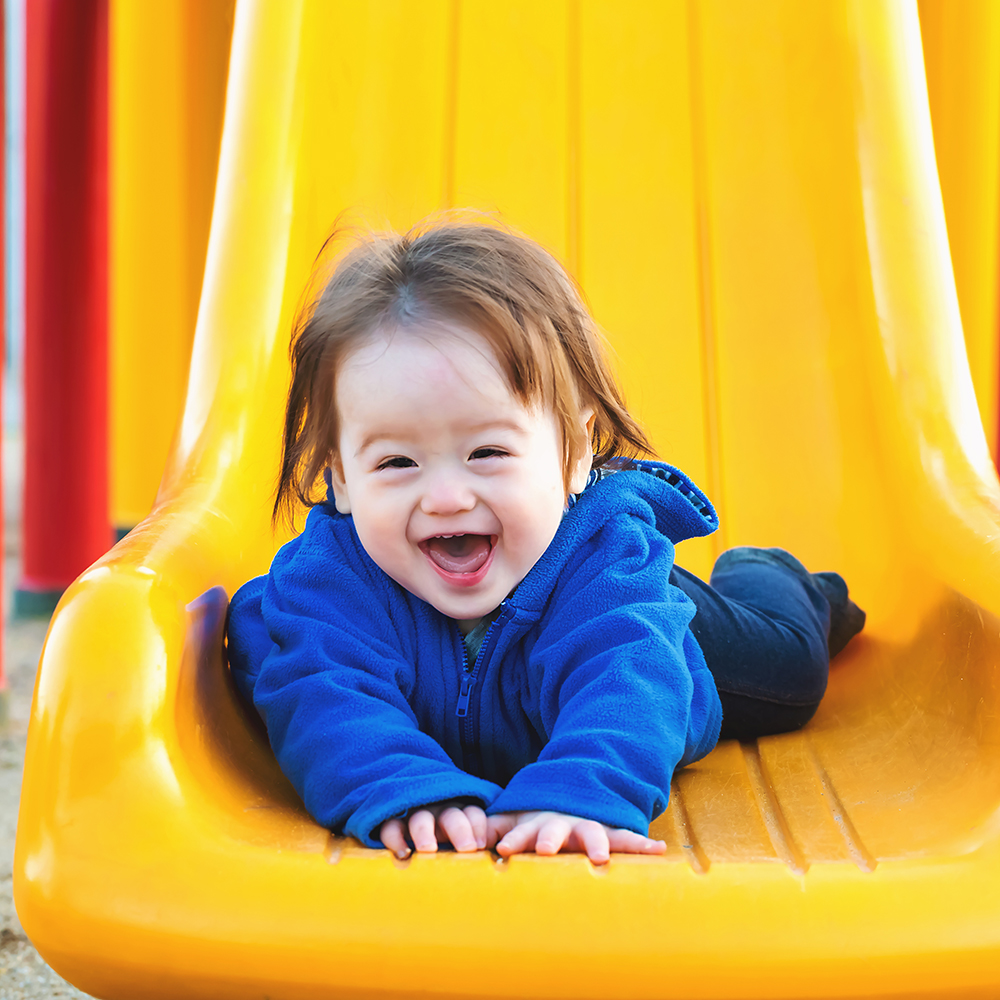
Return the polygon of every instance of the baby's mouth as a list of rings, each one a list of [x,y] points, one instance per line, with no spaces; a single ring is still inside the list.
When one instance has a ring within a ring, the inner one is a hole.
[[[434,535],[420,543],[420,547],[435,566],[449,574],[473,574],[482,568],[490,556],[493,546],[493,536],[477,534]]]

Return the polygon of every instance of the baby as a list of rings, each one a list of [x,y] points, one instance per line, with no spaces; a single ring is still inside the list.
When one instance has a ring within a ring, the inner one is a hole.
[[[649,822],[666,808],[673,771],[707,754],[722,735],[746,739],[800,727],[812,716],[825,689],[828,661],[864,624],[840,576],[811,573],[781,549],[733,549],[718,560],[709,585],[673,565],[675,543],[716,530],[717,518],[709,499],[678,470],[648,459],[650,444],[623,404],[592,320],[563,268],[537,244],[504,228],[444,222],[401,236],[374,236],[348,253],[297,325],[275,515],[311,506],[303,533],[278,551],[268,574],[243,585],[231,602],[228,636],[230,664],[239,689],[262,716],[279,762],[317,822],[403,857],[448,843],[460,852],[494,847],[499,853],[581,851],[601,865],[612,851],[657,854],[666,846],[647,837]]]

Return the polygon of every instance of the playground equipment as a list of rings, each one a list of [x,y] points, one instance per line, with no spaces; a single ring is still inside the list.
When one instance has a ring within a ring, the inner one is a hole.
[[[109,35],[110,164],[109,217],[109,485],[111,522],[120,533],[141,521],[152,508],[182,406],[202,280],[217,167],[234,0],[173,0],[169,3],[137,3],[132,0],[110,0]]]
[[[20,615],[49,615],[61,593],[83,568],[107,551],[110,541],[107,486],[106,353],[107,4],[93,0],[42,0],[26,5],[25,260],[24,444],[25,457],[21,555],[22,573],[14,595],[14,613]]]
[[[919,0],[921,30],[938,170],[948,230],[948,235],[969,361],[983,425],[995,457],[999,420],[997,400],[1000,387],[1000,293],[1000,73],[1000,5],[987,0],[952,3],[947,0]]]
[[[972,394],[935,167],[916,5],[865,0],[656,3],[552,2],[333,3],[328,0],[240,0],[236,14],[216,200],[184,416],[155,512],[65,593],[43,651],[29,735],[14,871],[17,911],[32,941],[58,972],[94,995],[113,998],[386,997],[994,997],[1000,988],[1000,492]],[[652,827],[670,846],[666,858],[617,857],[602,871],[581,858],[442,854],[399,862],[318,828],[303,811],[226,675],[221,646],[224,594],[265,568],[278,543],[269,526],[291,319],[322,236],[344,208],[402,227],[442,204],[490,208],[556,250],[579,278],[617,353],[628,395],[664,455],[690,472],[719,504],[723,527],[716,539],[681,548],[680,562],[703,573],[721,547],[745,543],[789,547],[811,567],[844,572],[870,624],[834,666],[828,697],[803,733],[727,744],[676,776],[669,809]]]
[[[22,575],[15,593],[14,614],[48,616],[65,587],[112,544],[111,526],[126,531],[150,511],[181,408],[203,270],[216,172],[233,0],[175,0],[167,4],[138,4],[125,0],[38,0],[27,8],[27,89],[25,419],[26,454]]]

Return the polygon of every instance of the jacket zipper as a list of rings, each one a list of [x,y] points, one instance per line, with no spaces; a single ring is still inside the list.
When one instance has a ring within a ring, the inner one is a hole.
[[[461,678],[459,695],[456,706],[456,716],[462,719],[461,735],[463,747],[467,754],[474,754],[477,761],[480,757],[476,748],[475,733],[479,700],[472,704],[472,696],[480,669],[488,660],[496,644],[501,628],[508,618],[511,610],[504,599],[500,606],[501,610],[497,618],[492,622],[485,635],[475,662],[464,669]]]
[[[461,718],[465,718],[468,713],[468,709],[473,681],[468,665],[463,671],[459,696],[456,711],[456,715]]]

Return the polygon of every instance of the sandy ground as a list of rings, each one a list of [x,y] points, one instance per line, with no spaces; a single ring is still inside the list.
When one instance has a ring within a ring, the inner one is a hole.
[[[12,860],[27,726],[36,667],[47,624],[39,621],[5,623],[4,656],[9,686],[9,717],[6,723],[0,722],[0,1000],[40,1000],[44,998],[83,998],[87,995],[71,986],[46,965],[27,939],[15,913],[12,896]]]

